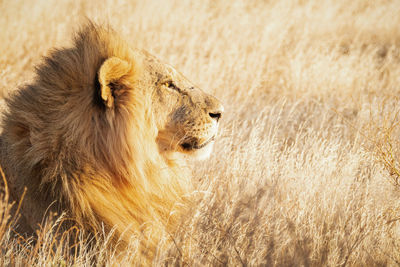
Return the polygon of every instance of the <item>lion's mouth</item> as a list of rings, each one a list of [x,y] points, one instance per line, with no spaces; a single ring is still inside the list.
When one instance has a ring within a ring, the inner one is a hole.
[[[193,139],[181,144],[181,146],[183,149],[188,151],[198,149],[204,148],[206,146],[211,142],[214,141],[215,137],[216,136],[213,136],[205,142],[201,144],[198,143],[198,139]]]

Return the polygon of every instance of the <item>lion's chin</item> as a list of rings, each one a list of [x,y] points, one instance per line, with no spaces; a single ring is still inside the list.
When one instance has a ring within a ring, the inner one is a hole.
[[[194,149],[185,149],[181,148],[176,150],[171,150],[167,148],[167,147],[160,144],[159,145],[159,150],[164,157],[169,160],[177,160],[183,157],[187,157],[189,159],[200,160],[204,160],[210,157],[211,153],[213,149],[214,141],[212,141],[208,143],[208,144],[201,148],[197,149],[193,148]]]
[[[175,160],[182,157],[185,157],[196,160],[204,160],[210,157],[214,145],[215,139],[214,136],[209,139],[205,142],[199,144],[197,139],[192,138],[180,144],[171,145],[169,141],[165,142],[165,139],[163,139],[159,136],[157,140],[159,150],[164,157],[169,160]]]
[[[205,146],[199,149],[193,149],[184,151],[184,155],[185,154],[191,158],[198,160],[204,160],[208,158],[209,158],[213,149],[214,141],[213,141],[211,142],[210,142]]]

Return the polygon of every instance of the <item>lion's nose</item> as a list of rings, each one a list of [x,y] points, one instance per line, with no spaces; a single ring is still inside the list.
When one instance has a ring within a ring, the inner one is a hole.
[[[218,122],[221,117],[221,112],[217,112],[215,113],[209,113],[209,116],[214,119]]]
[[[215,97],[210,95],[206,95],[205,100],[206,108],[205,110],[211,118],[217,122],[218,122],[221,117],[224,110],[224,108],[220,101],[216,98]]]
[[[219,102],[217,102],[218,104],[214,106],[212,110],[210,110],[209,115],[210,117],[218,122],[221,117],[224,110],[224,108],[221,103],[217,100]]]

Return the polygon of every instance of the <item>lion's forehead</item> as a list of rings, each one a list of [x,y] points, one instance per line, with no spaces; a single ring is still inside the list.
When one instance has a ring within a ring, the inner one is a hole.
[[[164,64],[164,66],[166,74],[171,75],[169,76],[175,77],[179,75],[179,74],[175,68],[168,64]]]
[[[174,82],[181,83],[187,85],[192,83],[182,75],[180,72],[176,70],[173,66],[163,62],[157,61],[158,62],[153,62],[158,66],[154,68],[157,69],[159,73],[162,77],[160,78],[165,79],[169,79]]]

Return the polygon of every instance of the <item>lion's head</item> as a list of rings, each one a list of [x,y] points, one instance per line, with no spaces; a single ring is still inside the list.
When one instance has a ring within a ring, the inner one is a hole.
[[[157,142],[161,153],[167,156],[174,152],[178,152],[201,158],[209,156],[217,133],[219,120],[223,111],[223,107],[217,99],[201,90],[171,66],[160,61],[145,51],[137,51],[133,58],[122,59],[117,57],[108,58],[99,69],[100,95],[106,107],[112,109],[118,109],[118,104],[124,96],[119,93],[125,90],[136,90],[136,84],[143,84],[144,95],[151,96],[151,109],[157,132]],[[124,78],[126,73],[138,71],[134,68],[139,68],[141,74],[136,76],[132,83]],[[114,98],[118,99],[114,106]]]
[[[132,48],[111,29],[89,24],[76,34],[72,47],[54,50],[36,70],[37,74],[34,82],[21,88],[7,99],[7,111],[3,114],[1,141],[2,151],[1,162],[11,185],[11,193],[17,198],[22,195],[24,186],[28,188],[22,208],[22,213],[32,228],[42,221],[48,207],[58,212],[66,212],[81,224],[99,229],[103,223],[109,228],[116,227],[118,233],[133,233],[144,226],[157,222],[164,226],[174,224],[173,211],[188,192],[188,178],[180,166],[181,162],[173,154],[180,153],[201,157],[209,155],[216,135],[223,107],[217,99],[203,92],[172,67],[161,62],[147,52]],[[127,227],[134,231],[126,231]]]
[[[205,157],[209,155],[217,133],[219,120],[223,111],[223,107],[219,101],[214,97],[203,92],[199,88],[189,81],[180,73],[170,66],[161,63],[151,57],[147,57],[145,63],[148,70],[146,73],[155,73],[155,75],[151,75],[153,85],[155,85],[152,98],[153,100],[153,110],[157,122],[158,134],[157,140],[161,150],[165,152],[174,151],[180,152],[198,157]]]

